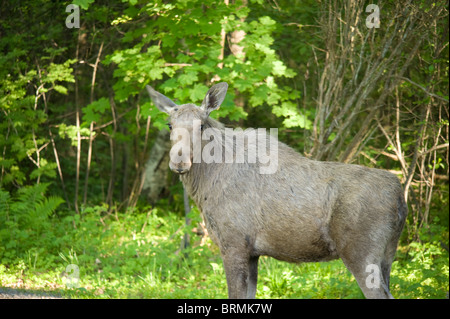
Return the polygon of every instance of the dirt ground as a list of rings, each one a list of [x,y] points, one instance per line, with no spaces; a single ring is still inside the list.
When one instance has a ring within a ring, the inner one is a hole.
[[[1,288],[0,286],[0,299],[63,299],[62,297],[58,295],[54,295],[44,292],[29,290],[22,290],[10,288]]]

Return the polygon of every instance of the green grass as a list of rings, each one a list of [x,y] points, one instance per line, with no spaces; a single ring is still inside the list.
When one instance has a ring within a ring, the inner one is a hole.
[[[183,219],[176,214],[149,209],[116,215],[105,215],[103,207],[96,207],[85,210],[82,219],[70,216],[50,219],[51,226],[46,233],[40,233],[31,243],[27,238],[19,248],[15,246],[15,256],[3,254],[0,270],[0,287],[9,287],[33,290],[53,291],[70,298],[227,298],[226,280],[218,248],[209,239],[200,247],[200,238],[191,233],[191,246],[184,250],[180,249],[185,230],[190,232],[199,220],[198,212],[192,212],[193,226],[185,227]],[[355,280],[340,260],[324,263],[290,264],[266,257],[260,257],[257,298],[364,298]],[[449,288],[449,264],[448,253],[436,242],[416,243],[399,248],[398,258],[393,265],[391,280],[391,291],[395,298],[445,298]],[[67,265],[77,265],[79,272],[79,280],[71,289],[68,280],[76,275]],[[78,228],[73,228],[74,220]],[[53,238],[52,244],[47,240]],[[34,234],[28,234],[29,239]]]

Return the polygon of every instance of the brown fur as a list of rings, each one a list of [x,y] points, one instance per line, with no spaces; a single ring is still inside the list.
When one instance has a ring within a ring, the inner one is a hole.
[[[340,258],[355,277],[366,298],[392,298],[389,289],[390,269],[407,213],[402,188],[397,177],[386,171],[341,163],[316,161],[303,157],[285,144],[278,142],[278,168],[274,174],[260,174],[261,163],[252,163],[247,160],[243,163],[193,163],[191,158],[186,158],[186,163],[171,164],[171,170],[183,173],[180,178],[188,193],[202,212],[212,239],[219,246],[223,260],[230,298],[254,298],[256,293],[257,265],[259,256],[265,255],[289,262],[325,261]],[[192,104],[177,105],[161,94],[148,87],[149,94],[158,108],[170,114],[170,122],[173,128],[184,127],[192,135],[193,131],[192,120],[199,119],[204,127],[214,128],[214,141],[224,150],[227,143],[233,145],[234,141],[226,138],[222,124],[208,117],[211,111],[218,108],[222,102],[227,88],[226,84],[220,83],[211,88],[200,108]],[[367,265],[376,265],[380,270],[380,288],[367,288],[366,281],[369,274],[366,269]],[[255,149],[248,142],[245,146],[246,158],[249,152]],[[237,134],[251,134],[250,129]],[[203,141],[202,148],[209,142]]]

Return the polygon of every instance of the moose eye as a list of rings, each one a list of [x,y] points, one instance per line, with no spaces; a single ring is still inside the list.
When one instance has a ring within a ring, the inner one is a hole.
[[[172,131],[172,125],[169,123],[167,123],[167,125],[170,131],[171,129]]]
[[[201,124],[200,128],[203,132],[204,127],[204,126],[205,125]]]

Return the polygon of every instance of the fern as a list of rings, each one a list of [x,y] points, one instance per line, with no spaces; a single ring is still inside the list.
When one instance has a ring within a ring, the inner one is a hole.
[[[49,216],[54,213],[60,204],[64,202],[60,197],[54,196],[46,196],[48,184],[42,183],[36,185],[23,187],[14,194],[0,189],[0,262],[5,263],[11,262],[12,258],[25,254],[29,254],[30,248],[35,250],[42,245],[47,245],[54,237],[52,230],[52,221]]]
[[[6,214],[9,212],[10,200],[10,196],[9,192],[5,191],[0,188],[0,216],[4,215],[2,214]]]
[[[13,216],[18,223],[23,226],[31,224],[35,226],[48,218],[56,209],[60,204],[64,202],[60,197],[54,196],[45,196],[48,187],[48,183],[35,184],[37,185],[23,187],[17,191],[15,198],[11,201],[8,192],[0,192],[0,210],[4,205],[9,205],[10,216]]]
[[[19,218],[23,216],[25,217],[29,214],[34,211],[37,204],[43,202],[45,198],[44,195],[49,184],[43,183],[40,184],[38,184],[31,186],[27,186],[22,188],[17,191],[16,198],[11,206],[11,210],[13,214],[18,215]]]
[[[48,183],[39,183],[41,184],[36,184],[31,186],[27,186],[20,189],[17,191],[18,196],[17,200],[19,201],[33,203],[39,202],[43,200],[48,186]]]
[[[65,201],[61,198],[56,196],[50,196],[46,198],[41,202],[37,203],[37,204],[35,208],[35,212],[36,216],[48,217],[55,211],[58,206],[64,202]]]

